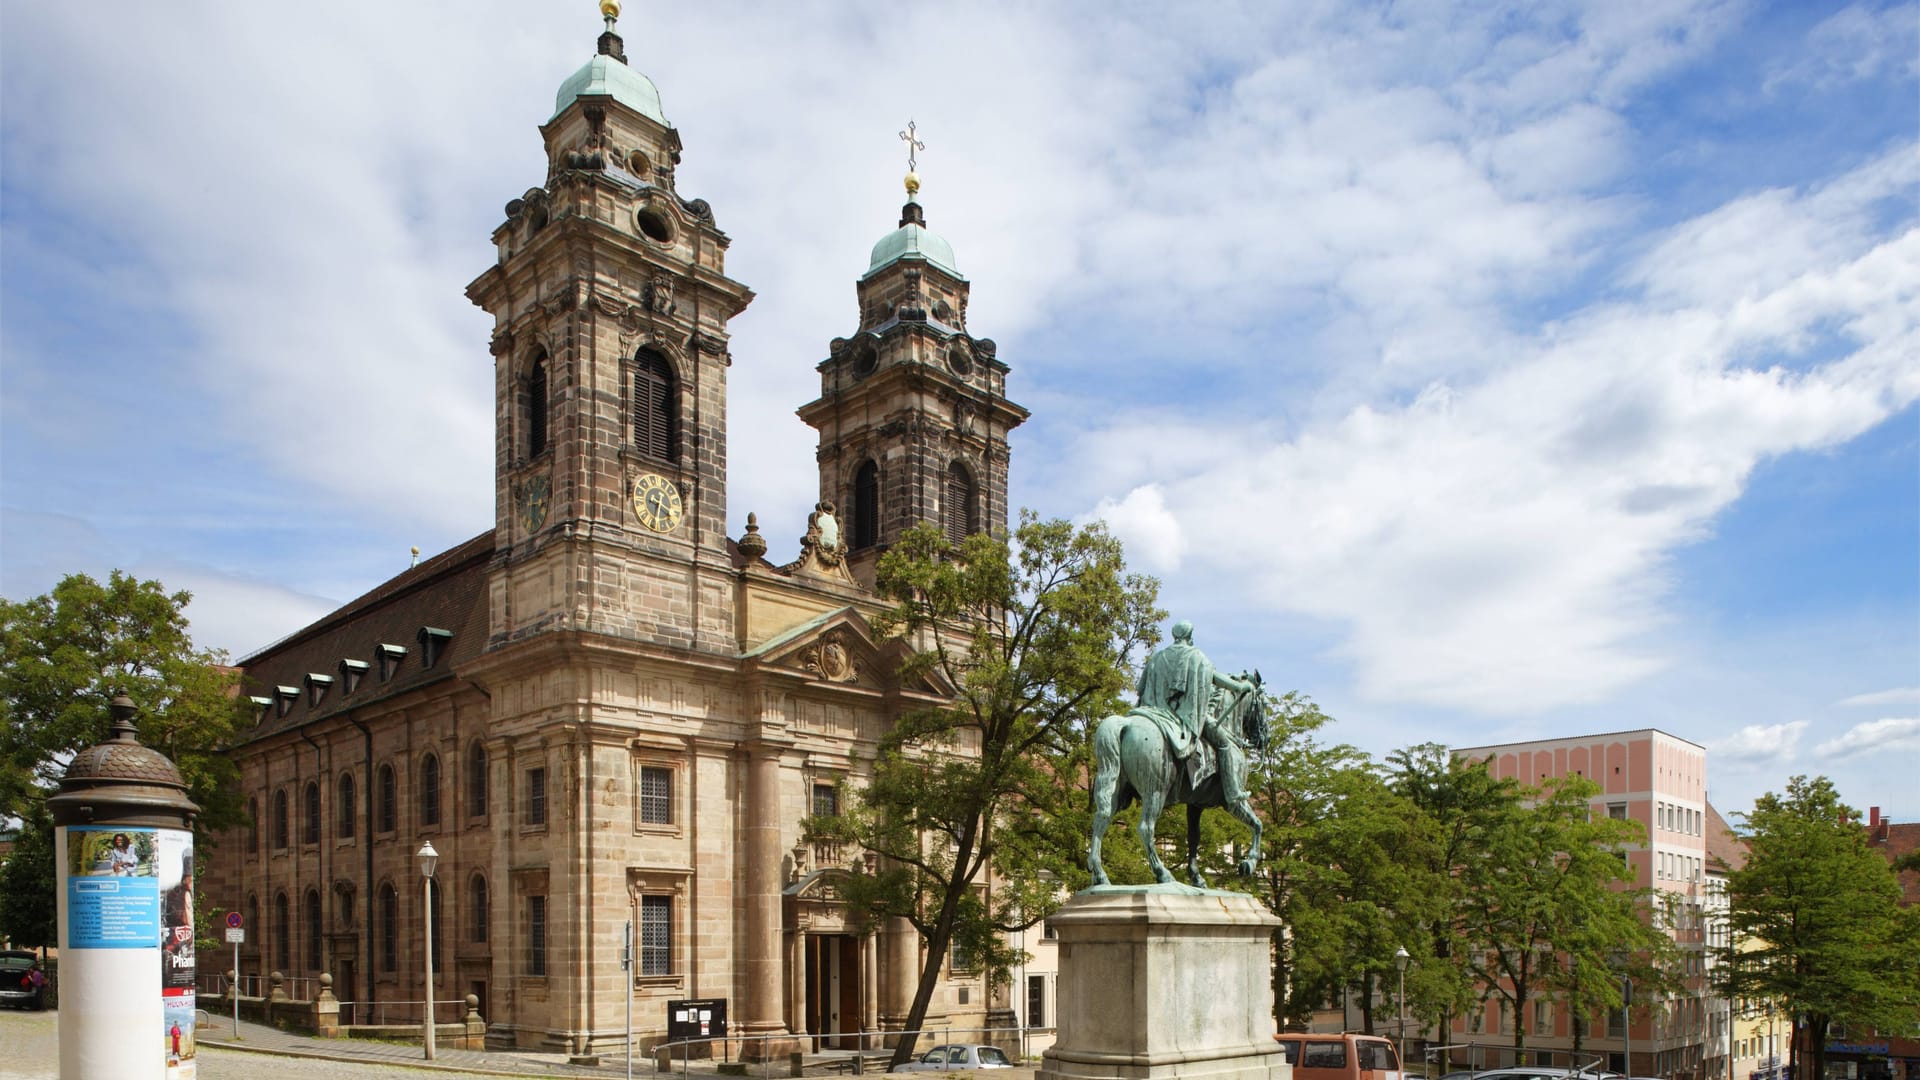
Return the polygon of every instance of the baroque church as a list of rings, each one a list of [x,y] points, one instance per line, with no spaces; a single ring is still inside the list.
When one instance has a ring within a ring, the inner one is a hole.
[[[240,973],[311,982],[328,973],[345,1022],[420,1017],[429,905],[437,1002],[477,996],[491,1043],[590,1053],[623,1045],[627,1004],[644,1045],[666,1038],[669,1001],[724,999],[732,1036],[771,1036],[763,1051],[855,1046],[848,1034],[902,1027],[923,964],[944,968],[928,1025],[980,1026],[1007,1014],[979,974],[929,955],[903,919],[860,935],[836,888],[861,853],[804,840],[802,817],[837,812],[843,781],[857,781],[891,722],[944,689],[898,678],[901,649],[872,632],[874,561],[911,524],[936,521],[953,536],[1007,526],[1008,432],[1028,415],[1005,397],[1006,364],[967,324],[968,285],[947,242],[927,227],[912,173],[898,227],[881,237],[856,285],[856,327],[818,362],[820,395],[797,411],[818,433],[818,500],[794,563],[773,565],[753,514],[738,537],[727,532],[729,323],[754,297],[725,271],[729,240],[708,203],[675,189],[682,144],[652,81],[627,64],[611,0],[596,53],[560,85],[553,115],[542,127],[545,179],[508,202],[493,237],[498,257],[466,289],[494,317],[495,519],[491,526],[241,662],[258,724],[234,752],[252,822],[219,844],[201,890],[208,904],[241,910],[249,928]],[[440,856],[429,903],[415,853],[429,841]],[[622,968],[627,924],[633,927],[632,967]]]

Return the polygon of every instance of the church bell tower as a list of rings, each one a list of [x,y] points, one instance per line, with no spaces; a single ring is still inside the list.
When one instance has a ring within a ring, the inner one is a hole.
[[[493,233],[498,261],[469,285],[468,297],[496,318],[491,344],[496,376],[496,556],[490,583],[490,642],[496,646],[551,630],[584,630],[702,651],[730,652],[735,647],[726,588],[726,386],[729,320],[751,302],[751,291],[725,275],[727,240],[706,201],[677,193],[674,174],[683,147],[651,79],[628,65],[622,38],[615,32],[618,0],[602,0],[606,25],[594,56],[560,86],[553,115],[541,128],[547,164],[545,182],[506,203],[505,220]]]
[[[994,341],[969,333],[967,315],[970,282],[958,269],[951,244],[929,228],[919,201],[915,151],[924,148],[912,123],[901,135],[909,147],[908,197],[896,229],[873,246],[868,270],[855,286],[860,318],[854,334],[831,342],[829,357],[816,367],[821,376],[821,396],[797,411],[817,432],[820,500],[836,505],[847,530],[848,561],[858,579],[871,584],[874,563],[885,548],[916,522],[937,522],[955,542],[977,531],[1005,531],[1007,524],[1008,433],[1030,414],[1006,398],[1007,365],[999,359]]]

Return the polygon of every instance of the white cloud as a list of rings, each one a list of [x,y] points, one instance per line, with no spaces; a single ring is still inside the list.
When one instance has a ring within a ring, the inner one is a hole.
[[[1880,691],[1853,695],[1836,702],[1836,706],[1875,706],[1909,704],[1920,704],[1920,687],[1898,687]]]
[[[1750,725],[1721,740],[1711,743],[1708,748],[1713,760],[1745,765],[1758,765],[1784,760],[1796,752],[1802,734],[1809,725],[1807,721],[1793,721],[1771,725]]]
[[[1901,69],[1911,72],[1920,67],[1920,20],[1912,3],[1891,3],[1882,5],[1854,4],[1825,18],[1808,32],[1804,48],[1794,51],[1794,60],[1774,66],[1765,83],[1765,90],[1772,92],[1808,87],[1822,90],[1875,77],[1886,70]]]
[[[1920,749],[1920,718],[1885,718],[1854,725],[1838,737],[1819,743],[1814,749],[1815,755],[1823,759],[1837,759],[1850,757],[1867,752],[1896,752]]]
[[[1086,518],[1103,520],[1124,543],[1131,563],[1148,572],[1165,573],[1177,570],[1189,544],[1178,519],[1168,512],[1163,493],[1155,484],[1132,489],[1122,500],[1103,499]]]

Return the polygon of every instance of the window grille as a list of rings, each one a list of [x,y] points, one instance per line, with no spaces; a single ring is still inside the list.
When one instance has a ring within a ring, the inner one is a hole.
[[[526,824],[530,826],[544,826],[547,822],[546,770],[543,766],[526,770],[527,783]]]
[[[438,825],[440,821],[440,767],[437,755],[430,753],[422,760],[421,769],[420,813],[422,825]]]
[[[670,768],[655,766],[642,766],[640,770],[640,793],[639,798],[641,821],[648,824],[671,824],[673,820],[672,809],[672,772]]]
[[[640,917],[639,974],[643,976],[659,976],[671,974],[671,922],[672,900],[669,896],[645,895],[641,897]]]

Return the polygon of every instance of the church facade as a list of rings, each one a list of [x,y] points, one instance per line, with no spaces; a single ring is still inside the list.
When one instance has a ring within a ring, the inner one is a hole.
[[[923,965],[944,968],[929,1024],[980,1027],[1007,1014],[978,975],[928,955],[902,919],[860,935],[835,886],[861,854],[803,840],[802,817],[833,813],[894,719],[943,690],[898,679],[900,649],[872,633],[874,560],[908,526],[932,520],[954,535],[1006,527],[1007,433],[1027,415],[1005,397],[1006,364],[967,325],[968,282],[912,197],[857,282],[855,328],[820,360],[821,394],[798,411],[818,432],[818,500],[794,564],[772,565],[753,517],[738,537],[727,531],[729,323],[753,298],[726,270],[727,238],[708,203],[675,190],[682,145],[651,81],[628,65],[610,13],[595,55],[562,85],[543,137],[545,180],[509,202],[493,237],[498,257],[466,290],[494,319],[496,513],[492,526],[241,662],[259,723],[235,753],[253,822],[220,843],[201,888],[207,904],[242,912],[250,929],[241,974],[330,975],[345,1019],[419,1017],[430,905],[437,1002],[478,996],[490,1042],[588,1052],[622,1045],[628,1003],[642,1039],[664,1039],[671,1000],[725,999],[732,1035],[766,1036],[762,1051],[855,1046],[855,1034],[901,1027]],[[429,841],[440,855],[429,902],[415,853]],[[632,967],[621,967],[627,925],[632,924]]]

